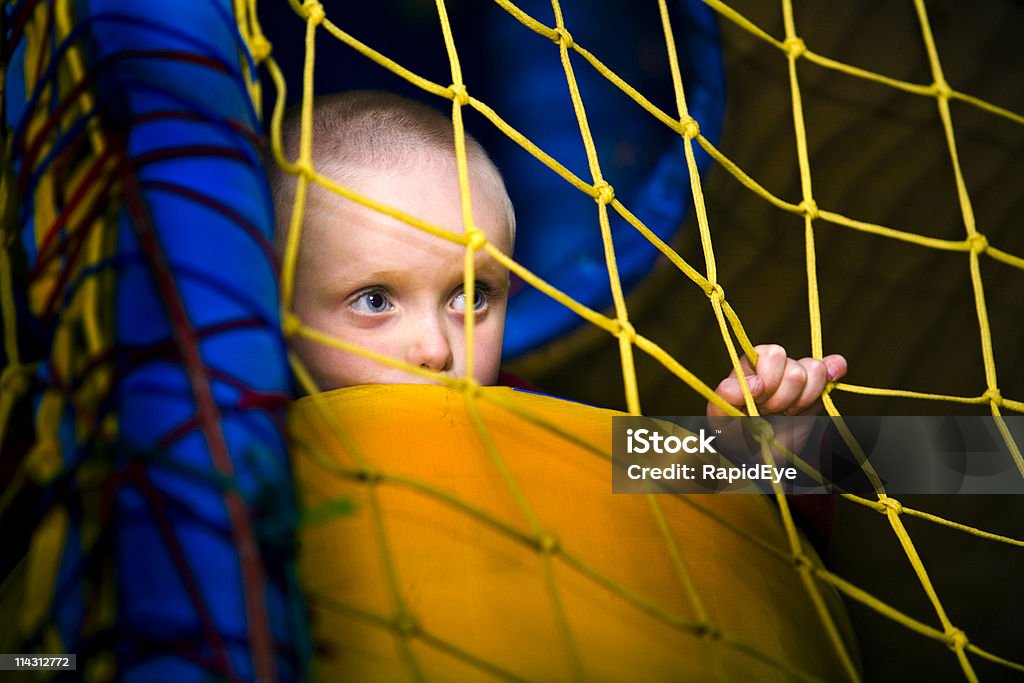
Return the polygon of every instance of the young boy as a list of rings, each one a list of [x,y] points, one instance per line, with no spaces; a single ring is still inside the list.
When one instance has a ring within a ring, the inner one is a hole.
[[[508,273],[483,250],[476,251],[474,301],[467,302],[463,290],[464,248],[310,184],[294,285],[293,311],[306,326],[410,364],[458,377],[466,375],[466,348],[463,321],[467,305],[475,310],[474,378],[484,386],[497,383],[509,282]],[[334,181],[382,203],[456,233],[464,232],[452,124],[447,116],[425,105],[385,92],[355,91],[319,98],[313,107],[313,167]],[[818,411],[825,383],[846,374],[846,361],[840,356],[791,360],[780,346],[757,346],[760,358],[756,370],[743,358],[748,383],[762,413],[808,414]],[[505,254],[513,253],[515,215],[500,174],[480,145],[466,136],[473,220],[489,241]],[[300,337],[294,347],[322,390],[361,384],[424,382],[421,377]],[[272,164],[271,177],[278,230],[277,240],[282,249],[292,210],[295,180]],[[297,113],[286,120],[283,133],[286,156],[294,159],[298,148],[299,120]],[[734,406],[745,404],[734,372],[717,386],[716,392]],[[721,415],[719,408],[709,403],[708,415]]]

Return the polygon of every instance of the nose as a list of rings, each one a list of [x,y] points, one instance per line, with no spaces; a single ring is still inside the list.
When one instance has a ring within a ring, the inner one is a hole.
[[[453,365],[453,354],[451,345],[449,341],[449,332],[442,321],[432,316],[428,316],[421,320],[421,324],[417,325],[413,331],[413,336],[406,359],[410,364],[440,372],[445,372],[451,370]]]

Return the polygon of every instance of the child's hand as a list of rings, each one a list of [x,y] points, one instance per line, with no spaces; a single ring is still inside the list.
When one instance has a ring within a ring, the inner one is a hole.
[[[821,395],[827,382],[837,380],[847,373],[847,360],[839,354],[826,356],[823,360],[808,358],[797,360],[787,357],[785,349],[778,345],[762,345],[755,348],[759,356],[756,373],[745,355],[741,360],[741,366],[746,374],[746,380],[759,411],[763,415],[780,413],[788,416],[813,415],[822,411]],[[716,393],[732,405],[743,410],[745,403],[735,370],[716,387]],[[723,411],[710,402],[707,408],[707,416],[724,416]]]

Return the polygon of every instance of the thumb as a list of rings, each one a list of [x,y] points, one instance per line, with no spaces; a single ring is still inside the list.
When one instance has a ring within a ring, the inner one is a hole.
[[[730,404],[736,406],[740,406],[744,405],[745,401],[739,379],[735,377],[730,377],[721,382],[715,392]],[[744,378],[754,399],[758,398],[764,389],[764,383],[760,376],[756,375],[749,375]]]

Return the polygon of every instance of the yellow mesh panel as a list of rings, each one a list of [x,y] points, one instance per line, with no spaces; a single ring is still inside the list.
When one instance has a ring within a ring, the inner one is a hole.
[[[563,70],[587,154],[589,178],[580,178],[519,133],[483,101],[464,80],[444,1],[436,3],[450,67],[450,83],[434,83],[359,41],[343,29],[343,15],[329,15],[317,0],[291,3],[305,23],[306,59],[302,87],[303,126],[298,159],[285,159],[280,145],[285,83],[257,22],[254,3],[239,1],[240,27],[278,92],[270,129],[276,162],[298,177],[295,205],[281,276],[283,327],[288,338],[305,337],[438,382],[455,392],[445,405],[475,435],[478,452],[489,459],[490,471],[519,518],[517,527],[501,521],[495,513],[458,500],[451,491],[436,492],[429,478],[380,470],[376,454],[364,453],[362,429],[345,423],[330,405],[337,397],[318,394],[307,372],[293,355],[295,372],[311,395],[298,410],[310,424],[323,422],[339,450],[353,459],[346,467],[333,469],[338,491],[360,496],[362,535],[372,538],[356,561],[374,563],[377,608],[358,603],[359,591],[337,609],[338,617],[389,632],[390,642],[367,645],[379,656],[400,662],[406,680],[431,680],[434,657],[453,657],[473,675],[518,679],[514,666],[455,641],[464,635],[455,629],[448,640],[421,626],[434,617],[415,612],[416,596],[407,595],[391,547],[392,510],[387,507],[384,482],[445,501],[447,513],[458,509],[459,523],[487,526],[504,534],[507,542],[536,546],[536,590],[545,594],[549,643],[558,642],[567,680],[598,680],[577,623],[567,615],[574,586],[564,578],[565,554],[551,552],[549,522],[537,514],[520,474],[507,464],[512,452],[496,434],[508,411],[559,438],[584,439],[562,424],[526,410],[504,392],[481,387],[471,380],[445,377],[372,352],[304,325],[292,312],[292,285],[308,187],[310,182],[466,248],[465,290],[472,301],[474,252],[484,250],[518,276],[617,340],[628,413],[641,414],[634,355],[638,350],[731,415],[740,412],[722,402],[704,382],[633,325],[617,271],[608,218],[611,209],[649,239],[676,268],[707,296],[723,343],[737,371],[741,352],[753,357],[753,346],[718,279],[712,236],[693,153],[694,142],[755,195],[782,211],[803,217],[810,339],[813,356],[822,358],[824,347],[816,267],[816,232],[823,223],[936,250],[962,254],[969,274],[981,344],[985,391],[975,395],[954,395],[842,383],[828,385],[823,399],[829,415],[840,418],[832,395],[843,392],[989,406],[1018,470],[1024,475],[1024,459],[1002,421],[1003,410],[1022,411],[1024,401],[1001,394],[981,268],[992,259],[1020,270],[1024,259],[990,243],[976,222],[960,162],[950,101],[956,101],[1019,124],[1024,117],[961,92],[946,81],[923,0],[914,0],[921,38],[926,48],[932,81],[924,84],[904,81],[819,55],[801,38],[790,0],[783,0],[784,36],[773,36],[721,1],[707,0],[720,16],[777,49],[787,68],[801,190],[799,198],[777,197],[699,134],[699,123],[689,116],[665,0],[659,3],[676,104],[674,112],[661,110],[611,71],[571,35],[572,19],[564,17],[558,0],[553,0],[554,25],[546,25],[505,0],[495,0],[511,18],[552,41],[552,69]],[[802,60],[935,102],[947,144],[963,226],[963,239],[940,239],[866,221],[832,211],[815,200],[798,66]],[[316,35],[324,31],[426,92],[451,103],[466,232],[457,234],[388,208],[326,178],[312,166],[310,129]],[[595,200],[614,304],[610,315],[590,309],[568,297],[495,248],[475,226],[470,213],[463,122],[464,107],[473,108],[566,182],[566,191],[581,191]],[[601,169],[569,55],[598,71],[651,115],[684,138],[704,264],[703,273],[657,237],[621,203]],[[987,532],[906,507],[880,489],[874,499],[845,495],[845,502],[883,514],[933,611],[928,623],[878,599],[809,559],[811,554],[793,522],[785,497],[776,493],[782,523],[765,537],[741,522],[717,521],[755,546],[787,560],[790,579],[802,586],[803,602],[793,610],[809,609],[842,678],[859,679],[858,669],[830,603],[833,589],[920,635],[949,647],[965,679],[977,680],[972,661],[981,657],[1018,673],[1024,666],[978,647],[949,616],[903,521],[909,516],[1011,546],[1024,546],[1021,540]],[[731,643],[789,677],[833,677],[799,660],[762,650],[753,642],[724,629],[708,609],[707,587],[690,575],[692,559],[678,541],[658,504],[650,501],[665,553],[675,562],[691,622],[677,627],[695,636]],[[628,603],[632,590],[613,581],[614,564],[575,569]],[[327,466],[308,450],[297,449],[300,471]],[[473,349],[474,317],[466,316],[467,348]],[[747,413],[757,413],[753,398],[744,384]],[[718,680],[731,680],[729,671],[711,668]],[[420,509],[398,508],[410,515],[428,516]]]

